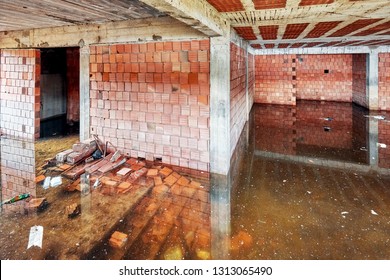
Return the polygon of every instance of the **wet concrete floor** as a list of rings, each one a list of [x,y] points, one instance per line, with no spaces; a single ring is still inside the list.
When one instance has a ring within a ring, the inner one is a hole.
[[[2,201],[7,198],[5,188],[14,188],[15,192],[32,191],[36,197],[45,196],[50,203],[48,208],[40,213],[25,214],[22,210],[24,201],[16,202],[10,209],[3,205],[0,220],[0,259],[315,259],[390,259],[390,121],[390,114],[385,112],[369,112],[355,105],[340,103],[299,102],[297,107],[270,105],[254,105],[249,122],[240,139],[229,176],[208,175],[181,169],[173,170],[195,184],[156,185],[149,177],[143,177],[125,194],[94,192],[84,195],[78,192],[66,192],[62,186],[45,190],[34,182],[38,167],[31,163],[36,159],[28,151],[36,149],[36,144],[1,138]],[[30,227],[41,224],[44,228],[42,248],[34,247],[27,249]],[[123,248],[114,248],[108,240],[115,230],[128,235]],[[69,219],[63,211],[68,204],[79,202],[84,210],[79,216]],[[157,163],[147,163],[147,167],[162,170],[164,165]],[[23,164],[18,161],[20,154],[24,155]],[[26,160],[29,154],[32,160]]]

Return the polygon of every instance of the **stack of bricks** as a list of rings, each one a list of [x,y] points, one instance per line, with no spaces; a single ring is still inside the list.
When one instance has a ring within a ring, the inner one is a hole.
[[[379,167],[384,168],[390,168],[390,123],[388,122],[379,121],[378,128],[378,142],[387,146],[387,148],[383,148],[379,147],[378,154],[378,159],[379,157],[378,163]]]
[[[252,107],[254,102],[255,82],[255,70],[254,55],[253,55],[249,53],[248,56],[248,93],[249,101],[248,99],[249,105],[249,109],[250,111]]]
[[[36,196],[35,173],[35,157],[34,142],[29,140],[25,140],[9,138],[2,138],[1,142],[1,171],[2,201],[4,201],[18,195],[25,193],[30,193],[31,196]],[[18,212],[23,213],[24,209],[24,201],[16,202],[17,203],[3,205],[3,210],[9,212]]]
[[[150,160],[161,158],[164,163],[206,171],[209,171],[209,139],[210,47],[209,40],[194,40],[191,41],[157,42],[134,44],[108,45],[91,46],[90,64],[91,84],[90,88],[91,106],[91,133],[96,134],[111,142],[126,154],[135,157],[141,157]]]
[[[256,70],[255,81],[255,103],[261,103],[291,105],[296,105],[296,71],[295,67],[296,59],[296,55],[259,55],[255,57]]]
[[[367,54],[353,54],[352,57],[352,101],[364,107],[368,108],[368,104],[366,91],[367,89],[366,83],[367,71],[366,66],[366,62]]]
[[[379,91],[378,95],[379,101],[379,110],[384,110],[389,111],[390,109],[390,53],[379,53],[379,72],[378,76],[379,80]]]
[[[15,50],[10,50],[2,49],[0,56],[0,77],[1,125],[2,133],[15,137],[32,139],[39,137],[40,115],[40,51],[36,50],[25,50],[21,49]]]
[[[352,102],[352,55],[322,55],[299,55],[297,58],[297,99],[310,100],[322,100],[331,101]]]
[[[230,110],[231,114],[230,115],[231,151],[231,156],[233,153],[247,118],[246,113],[246,57],[244,49],[232,43],[231,42],[230,53],[230,92]]]
[[[67,48],[66,52],[67,74],[67,121],[71,121],[78,122],[80,119],[80,105],[79,84],[79,75],[80,71],[79,60],[80,55],[79,54],[79,48]]]

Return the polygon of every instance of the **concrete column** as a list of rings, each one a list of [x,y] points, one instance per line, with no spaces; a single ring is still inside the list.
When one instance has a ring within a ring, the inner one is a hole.
[[[378,130],[379,132],[378,120],[371,118],[370,117],[368,122],[369,128],[369,137],[368,141],[369,155],[369,162],[371,167],[377,167],[378,165],[379,156],[378,143]]]
[[[80,47],[80,140],[82,141],[90,137],[90,70],[89,66],[90,60],[90,50],[88,45]]]
[[[379,109],[378,90],[378,81],[379,63],[379,59],[378,52],[370,52],[367,56],[367,85],[368,105],[370,110],[377,110]]]
[[[230,83],[230,42],[229,38],[221,37],[215,37],[210,39],[211,45],[210,68],[210,151],[210,172],[227,175],[230,167]]]
[[[230,176],[212,174],[210,179],[211,185],[210,193],[211,213],[211,251],[212,259],[229,259],[230,240],[231,232],[231,180]]]
[[[249,119],[250,108],[248,107],[250,106],[249,103],[249,59],[248,50],[249,46],[246,46],[245,54],[246,72],[246,121],[250,120]]]

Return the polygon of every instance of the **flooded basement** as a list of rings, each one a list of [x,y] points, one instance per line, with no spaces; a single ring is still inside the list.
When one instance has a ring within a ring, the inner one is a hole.
[[[345,103],[313,102],[300,101],[296,107],[272,105],[254,105],[248,124],[242,135],[234,156],[229,176],[212,175],[154,162],[128,160],[123,166],[130,168],[141,165],[146,171],[124,191],[120,191],[123,182],[130,180],[119,176],[118,168],[102,174],[91,173],[89,192],[73,190],[74,180],[63,176],[64,172],[56,165],[43,169],[35,163],[40,152],[49,149],[48,144],[32,143],[1,136],[1,172],[2,202],[16,194],[28,192],[34,197],[45,197],[49,204],[43,209],[27,212],[28,199],[2,206],[0,221],[0,259],[244,259],[295,259],[390,259],[390,113],[367,112],[361,107]],[[35,183],[36,175],[61,176],[61,185],[44,189],[42,182]],[[33,246],[27,249],[31,230],[35,226],[43,226],[42,246]],[[107,180],[106,187],[92,188],[96,175]],[[78,215],[70,217],[67,212],[72,205],[80,206]],[[56,154],[47,154],[48,159]]]

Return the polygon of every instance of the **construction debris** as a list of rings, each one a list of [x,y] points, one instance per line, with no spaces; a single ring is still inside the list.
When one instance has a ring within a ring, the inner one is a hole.
[[[27,214],[35,212],[40,212],[44,211],[47,207],[48,206],[48,202],[46,198],[44,197],[40,198],[34,198],[28,201],[24,208],[25,210],[25,214]]]
[[[81,212],[81,205],[76,203],[74,203],[66,207],[65,212],[65,213],[68,217],[69,218],[74,218],[78,216]]]
[[[116,248],[123,248],[126,243],[128,239],[128,238],[127,234],[117,231],[115,231],[112,235],[110,239],[109,238],[109,243],[111,247]]]

